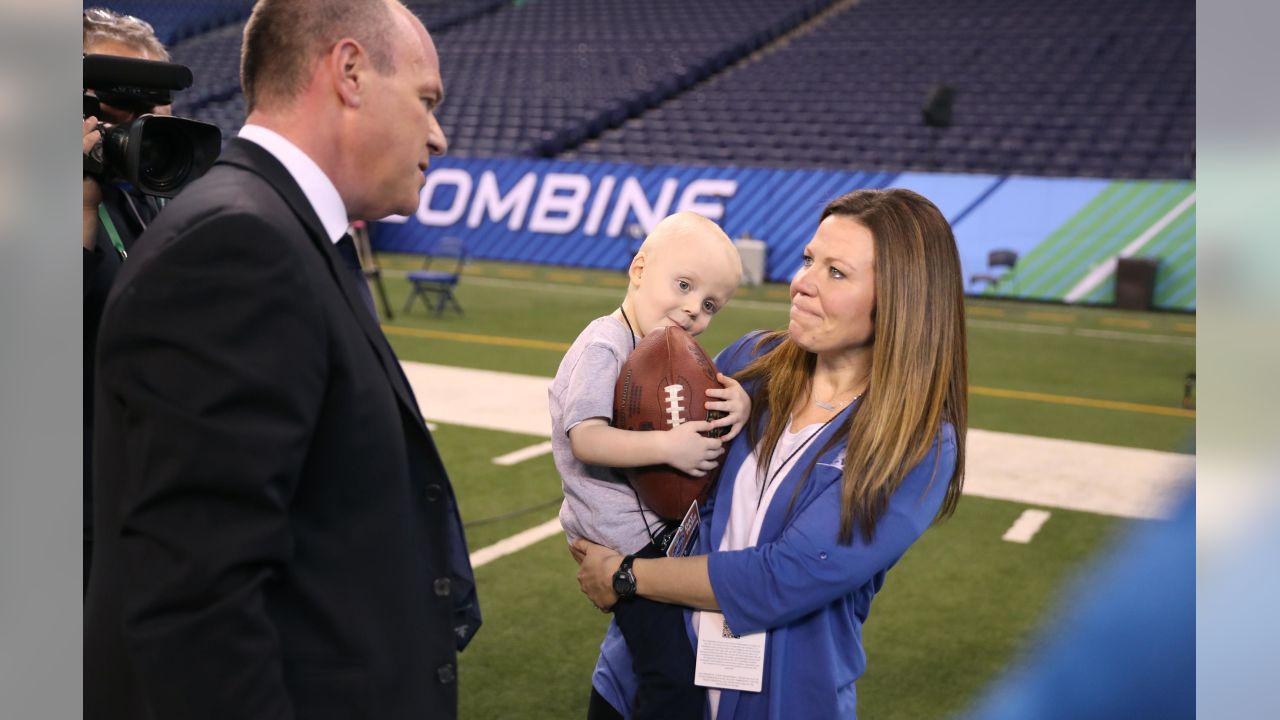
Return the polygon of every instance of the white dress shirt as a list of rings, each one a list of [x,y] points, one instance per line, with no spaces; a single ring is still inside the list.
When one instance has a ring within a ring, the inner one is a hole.
[[[239,132],[238,137],[257,144],[278,160],[298,185],[321,221],[327,235],[335,244],[346,233],[349,225],[345,204],[331,180],[307,154],[290,141],[278,133],[265,127],[246,123]]]

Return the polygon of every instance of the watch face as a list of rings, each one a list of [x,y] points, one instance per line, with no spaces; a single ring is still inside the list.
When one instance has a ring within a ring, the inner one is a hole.
[[[625,570],[620,570],[614,575],[612,583],[613,589],[616,595],[621,599],[626,599],[634,595],[635,589],[635,582],[634,577],[629,568]]]

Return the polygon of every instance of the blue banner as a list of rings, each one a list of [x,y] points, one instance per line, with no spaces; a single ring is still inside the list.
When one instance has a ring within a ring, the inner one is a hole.
[[[675,211],[692,210],[718,222],[732,238],[750,237],[766,243],[764,279],[786,283],[800,266],[802,249],[814,233],[822,207],[832,199],[858,188],[905,187],[930,198],[953,225],[968,292],[1058,301],[1111,302],[1115,258],[1146,254],[1161,261],[1155,306],[1185,310],[1194,309],[1194,183],[1186,181],[1111,181],[1103,179],[776,169],[562,161],[528,158],[442,158],[433,160],[416,214],[373,224],[374,245],[377,250],[424,254],[438,237],[461,237],[471,257],[490,260],[619,270],[626,267],[639,244],[659,220]],[[993,254],[1012,253],[1019,261],[1010,269],[990,267]],[[1128,224],[1098,222],[1103,215],[1132,219]],[[1062,252],[1063,243],[1080,251]]]
[[[467,159],[445,158],[433,160],[418,212],[413,217],[389,219],[374,226],[375,249],[395,252],[426,253],[435,238],[447,235],[464,239],[470,256],[482,259],[609,269],[624,269],[642,239],[660,219],[674,212],[690,209],[718,222],[732,238],[748,236],[767,242],[767,278],[785,282],[799,265],[800,250],[814,232],[821,209],[829,200],[860,187],[887,187],[897,173],[804,171],[572,162],[521,158]]]

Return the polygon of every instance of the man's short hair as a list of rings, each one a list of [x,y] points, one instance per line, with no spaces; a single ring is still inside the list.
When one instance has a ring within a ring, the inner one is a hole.
[[[315,60],[344,38],[353,38],[368,52],[373,66],[381,75],[395,72],[391,43],[395,30],[395,19],[388,0],[258,0],[244,29],[241,59],[241,83],[248,113],[264,102],[287,101],[297,96],[304,88]]]
[[[83,24],[82,50],[101,42],[112,41],[120,43],[144,52],[158,60],[168,61],[170,56],[163,44],[158,38],[151,24],[134,16],[121,14],[105,8],[95,7],[83,11]]]

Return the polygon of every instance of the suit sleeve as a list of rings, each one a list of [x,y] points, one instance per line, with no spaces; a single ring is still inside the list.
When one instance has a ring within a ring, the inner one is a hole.
[[[293,552],[288,512],[327,383],[326,332],[315,295],[291,244],[258,217],[223,215],[194,225],[148,261],[153,263],[111,298],[99,353],[104,395],[124,409],[127,470],[118,499],[128,591],[123,621],[135,668],[155,718],[291,718],[293,711],[283,684],[279,638],[263,604],[264,587],[283,571]]]
[[[932,450],[910,471],[892,497],[886,512],[879,520],[873,540],[867,543],[855,527],[853,542],[847,545],[838,543],[841,483],[837,477],[814,498],[796,511],[776,541],[741,550],[711,553],[708,557],[708,570],[712,587],[730,628],[736,633],[754,632],[784,625],[859,589],[894,564],[930,525],[939,507],[955,463],[955,439],[949,431],[936,442]]]

